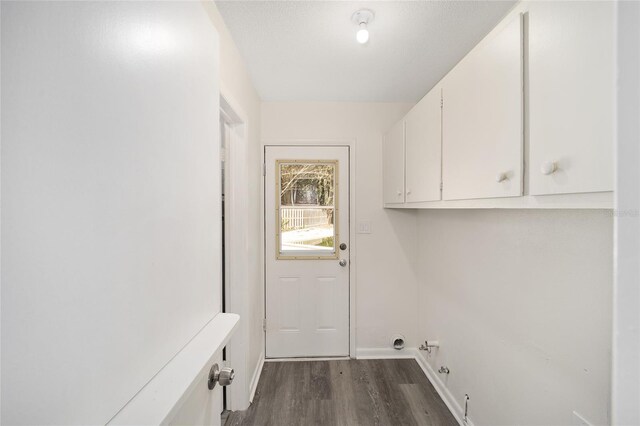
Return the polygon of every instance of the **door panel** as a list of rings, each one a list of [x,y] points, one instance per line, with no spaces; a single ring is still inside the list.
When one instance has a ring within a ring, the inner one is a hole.
[[[383,144],[383,199],[385,204],[401,204],[405,202],[404,169],[405,164],[404,161],[405,156],[404,149],[405,149],[404,118],[397,123],[390,130],[385,136]]]
[[[300,312],[300,307],[302,302],[301,297],[301,283],[300,277],[279,277],[279,282],[276,288],[279,294],[277,301],[277,312],[279,321],[275,323],[279,325],[280,332],[300,332],[302,328]]]
[[[314,288],[315,294],[314,300],[316,301],[315,306],[316,313],[315,318],[316,322],[315,331],[335,331],[340,326],[335,322],[339,316],[335,310],[334,300],[340,296],[340,287],[341,283],[334,277],[318,277]]]
[[[349,356],[349,147],[265,147],[266,177],[265,186],[266,236],[266,354],[267,358],[286,357]],[[339,247],[342,242],[346,245],[344,251]],[[344,266],[339,265],[343,258],[346,262]]]
[[[521,196],[522,192],[523,174],[523,111],[521,17],[519,16],[495,33],[491,34],[459,63],[443,80],[443,200]]]
[[[441,86],[436,86],[407,114],[405,127],[406,163],[406,203],[436,201],[441,199],[440,185],[441,181],[441,143]]]
[[[529,191],[531,195],[613,191],[613,160],[615,81],[615,59],[614,19],[615,2],[598,1],[590,2],[563,2],[531,2],[529,14],[529,50],[530,156]]]

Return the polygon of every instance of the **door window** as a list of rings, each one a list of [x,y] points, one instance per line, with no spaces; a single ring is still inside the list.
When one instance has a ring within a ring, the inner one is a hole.
[[[338,239],[338,204],[337,200],[338,180],[338,160],[276,160],[276,178],[277,234],[277,259],[337,259],[336,243]]]

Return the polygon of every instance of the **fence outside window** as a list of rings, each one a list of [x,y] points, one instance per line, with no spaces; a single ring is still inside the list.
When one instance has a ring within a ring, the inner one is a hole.
[[[330,224],[330,220],[327,211],[327,207],[310,208],[308,207],[281,207],[281,221],[282,231],[288,231],[302,229]]]

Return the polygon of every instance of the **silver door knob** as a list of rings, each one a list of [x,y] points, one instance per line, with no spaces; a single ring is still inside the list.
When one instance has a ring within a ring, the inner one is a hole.
[[[222,386],[226,386],[230,385],[233,381],[235,376],[235,370],[229,367],[225,367],[220,370],[217,363],[211,367],[209,374],[208,381],[208,389],[213,389],[218,382]]]
[[[347,265],[347,261],[346,259],[342,259],[339,261],[339,265],[343,267],[345,267]]]

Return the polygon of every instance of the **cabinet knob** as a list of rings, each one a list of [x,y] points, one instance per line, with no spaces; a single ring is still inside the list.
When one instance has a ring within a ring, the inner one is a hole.
[[[542,174],[545,175],[550,175],[554,173],[557,169],[557,163],[553,161],[548,161],[544,163],[543,163],[540,169]]]
[[[405,193],[408,195],[412,194],[411,193],[411,190],[409,190]]]
[[[495,178],[496,182],[500,183],[508,179],[508,177],[506,173],[498,173]]]
[[[399,196],[403,195],[402,194],[402,191],[399,191],[398,189],[397,194]]]

